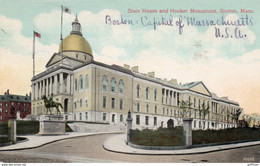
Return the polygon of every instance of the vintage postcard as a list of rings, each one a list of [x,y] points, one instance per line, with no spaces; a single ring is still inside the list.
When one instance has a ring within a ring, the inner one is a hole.
[[[0,0],[0,148],[0,165],[8,165],[14,163],[25,165],[32,163],[135,163],[249,163],[257,166],[260,161],[260,50],[260,0],[231,0],[225,1],[195,0],[145,0],[141,1],[133,0],[101,0],[97,1],[87,0],[40,0],[30,1]]]

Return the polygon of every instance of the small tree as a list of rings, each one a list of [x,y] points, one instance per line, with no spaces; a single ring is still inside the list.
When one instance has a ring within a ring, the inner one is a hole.
[[[191,103],[188,101],[183,101],[183,99],[180,103],[180,108],[182,112],[182,117],[186,117],[187,112],[189,112],[191,108],[192,103]]]
[[[243,109],[242,108],[238,108],[240,109],[237,109],[235,113],[231,113],[232,116],[232,120],[233,118],[236,122],[236,124],[238,124],[238,120],[240,115],[241,115]]]
[[[204,102],[203,101],[202,107],[203,108],[199,109],[200,114],[202,114],[202,119],[204,120],[206,115],[209,114],[209,109],[210,109],[209,105],[206,107]],[[201,117],[200,116],[200,118],[201,118]]]

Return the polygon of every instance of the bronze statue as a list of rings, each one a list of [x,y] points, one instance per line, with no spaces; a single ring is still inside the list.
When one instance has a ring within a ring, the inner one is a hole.
[[[48,98],[44,95],[43,94],[42,98],[44,101],[45,106],[47,110],[47,114],[46,112],[47,115],[49,110],[50,113],[51,115],[51,109],[49,108],[55,107],[57,111],[57,114],[61,114],[59,109],[59,105],[63,110],[62,104],[58,102],[53,101],[53,95],[52,93],[49,99],[46,99]]]

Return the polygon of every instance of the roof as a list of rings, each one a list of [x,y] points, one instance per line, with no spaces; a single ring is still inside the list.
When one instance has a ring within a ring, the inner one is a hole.
[[[24,96],[11,94],[7,94],[5,95],[0,95],[0,101],[4,101],[8,102],[9,101],[14,101],[27,102],[31,102],[31,97],[29,96]]]

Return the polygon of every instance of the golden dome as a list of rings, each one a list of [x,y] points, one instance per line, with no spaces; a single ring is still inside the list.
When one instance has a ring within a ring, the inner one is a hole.
[[[80,35],[76,34],[72,34],[68,36],[61,42],[61,43],[59,47],[59,52],[61,52],[61,47],[63,51],[76,51],[86,53],[92,56],[93,56],[91,47],[90,46],[86,39]]]

